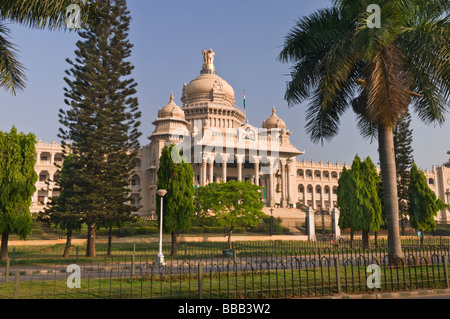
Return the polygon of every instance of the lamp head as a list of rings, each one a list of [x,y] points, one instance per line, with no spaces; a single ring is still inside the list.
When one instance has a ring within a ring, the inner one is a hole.
[[[161,189],[157,191],[156,194],[161,197],[164,197],[167,193],[167,191],[163,189]]]

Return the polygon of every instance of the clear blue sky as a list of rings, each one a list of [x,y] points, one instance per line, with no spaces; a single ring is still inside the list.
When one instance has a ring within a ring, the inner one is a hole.
[[[131,59],[135,67],[134,77],[138,84],[138,96],[141,110],[143,114],[141,130],[143,134],[141,144],[149,144],[147,138],[153,131],[152,121],[156,118],[158,108],[167,104],[172,89],[179,106],[183,83],[187,83],[198,76],[203,63],[201,50],[212,48],[216,53],[215,64],[218,74],[234,88],[237,106],[243,106],[243,90],[247,92],[247,114],[251,124],[261,126],[263,120],[270,116],[272,107],[276,107],[278,115],[286,122],[288,129],[292,132],[291,141],[297,148],[307,153],[298,160],[350,163],[357,152],[362,157],[370,156],[374,162],[378,162],[377,144],[361,138],[355,123],[354,114],[350,111],[343,117],[339,134],[329,143],[322,145],[312,143],[305,132],[305,105],[289,108],[283,98],[290,65],[280,63],[276,60],[286,35],[294,25],[297,18],[331,5],[331,0],[229,0],[225,1],[185,0],[128,0],[132,18],[130,40],[135,45]],[[68,67],[65,58],[72,58],[78,34],[61,31],[31,30],[21,26],[11,24],[13,41],[19,46],[21,60],[27,69],[27,88],[15,97],[0,89],[0,130],[7,131],[14,125],[21,131],[32,132],[43,141],[59,141],[56,135],[60,126],[57,115],[59,108],[65,108],[63,92],[65,71]],[[414,155],[417,164],[423,169],[431,169],[432,165],[440,165],[449,159],[446,153],[450,148],[450,122],[441,127],[426,126],[413,115]]]

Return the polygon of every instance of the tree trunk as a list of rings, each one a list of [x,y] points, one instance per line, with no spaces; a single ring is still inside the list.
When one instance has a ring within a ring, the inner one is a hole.
[[[379,124],[378,130],[379,150],[379,155],[382,181],[383,185],[385,210],[387,222],[388,236],[388,252],[389,260],[394,262],[400,258],[402,258],[402,253],[399,229],[399,211],[398,204],[397,179],[393,133],[393,129]]]
[[[369,238],[370,240],[369,231],[362,231],[362,237],[363,249],[369,249],[370,247],[370,245]]]
[[[233,227],[233,225],[230,229],[228,236],[228,245],[229,249],[232,249],[231,234],[232,236]]]
[[[374,233],[375,248],[379,248],[378,235],[378,231]]]
[[[171,256],[176,256],[177,254],[177,231],[176,233],[175,231],[171,233],[172,240],[171,245]]]
[[[88,235],[87,244],[86,257],[90,257],[92,258],[96,257],[95,246],[95,234],[96,226],[95,222],[88,225]]]
[[[107,256],[108,257],[112,256],[111,255],[112,241],[112,227],[109,227],[108,238]]]
[[[72,237],[72,229],[68,229],[67,231],[67,235],[65,247],[64,249],[63,258],[68,258],[70,254],[71,243]]]
[[[9,234],[10,233],[6,232],[2,234],[1,245],[0,256],[0,260],[5,261],[8,257],[8,242]]]
[[[352,229],[350,232],[350,247],[352,250],[353,246],[353,242],[354,232]]]

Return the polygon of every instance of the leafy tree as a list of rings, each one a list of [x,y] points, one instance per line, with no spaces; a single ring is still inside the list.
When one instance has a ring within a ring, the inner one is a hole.
[[[24,73],[25,69],[18,59],[16,46],[10,40],[10,30],[6,25],[7,21],[21,24],[33,28],[46,28],[53,29],[67,27],[66,19],[67,7],[72,4],[77,4],[81,7],[80,15],[81,21],[90,25],[98,24],[102,17],[97,13],[95,1],[88,2],[84,0],[3,0],[0,3],[0,87],[3,87],[15,94],[17,90],[22,90],[25,86],[26,77]]]
[[[398,124],[400,115],[405,113],[412,101],[412,108],[425,123],[444,123],[450,89],[448,40],[450,36],[449,18],[450,5],[448,0],[417,0],[405,1],[375,0],[370,2],[380,7],[381,28],[374,28],[369,22],[371,15],[367,10],[369,2],[361,0],[334,0],[331,8],[319,10],[306,17],[302,17],[286,37],[284,46],[279,56],[280,62],[294,62],[291,74],[291,79],[287,84],[285,98],[290,104],[301,103],[311,97],[306,116],[307,120],[306,129],[313,141],[317,142],[332,139],[339,131],[340,119],[344,112],[352,107],[358,116],[358,125],[364,136],[377,136],[378,140],[388,233],[389,258],[393,260],[402,257],[399,229],[399,217],[393,133],[393,128]]]
[[[411,117],[408,111],[406,114],[401,117],[401,121],[394,129],[394,145],[395,151],[398,186],[398,194],[399,210],[401,226],[401,231],[404,236],[405,233],[405,224],[407,219],[409,208],[409,195],[410,171],[414,161],[412,143],[412,129],[410,129]]]
[[[231,238],[234,227],[243,226],[255,226],[259,224],[262,219],[267,216],[261,211],[264,205],[261,196],[261,187],[253,184],[249,181],[242,182],[232,181],[225,183],[211,183],[204,187],[200,187],[196,190],[195,203],[196,213],[202,216],[213,218],[218,225],[228,227],[229,231],[228,242],[229,249],[232,249]]]
[[[29,210],[31,203],[31,199],[36,190],[35,184],[38,178],[34,169],[35,163],[35,147],[36,137],[32,134],[17,133],[17,129],[14,126],[9,133],[0,132],[0,232],[2,235],[0,257],[2,261],[8,259],[8,239],[10,234],[18,234],[22,240],[31,232],[33,219]]]
[[[177,255],[177,236],[178,232],[189,229],[194,216],[194,204],[193,199],[194,193],[193,178],[194,174],[191,165],[185,161],[181,160],[179,152],[175,145],[171,144],[164,147],[161,154],[159,168],[157,172],[158,179],[157,184],[157,189],[165,189],[167,192],[163,199],[163,231],[172,234],[171,256]],[[158,219],[160,217],[160,198],[156,199]]]
[[[358,155],[356,155],[350,170],[344,170],[342,175],[338,183],[338,207],[340,207],[340,215],[339,226],[343,228],[350,228],[352,232],[357,231],[362,231],[363,245],[364,248],[369,248],[369,231],[378,231],[383,223],[381,202],[378,196],[378,189],[380,181],[375,165],[368,156],[362,163]]]
[[[57,187],[53,190],[58,192],[60,194],[51,198],[48,206],[43,213],[40,214],[40,220],[54,225],[60,229],[66,231],[66,242],[63,257],[68,258],[70,253],[71,243],[73,231],[79,231],[84,223],[83,208],[85,204],[83,195],[76,183],[78,179],[78,175],[82,170],[79,159],[76,155],[70,154],[65,159],[61,169],[60,180],[56,182]]]
[[[79,33],[82,40],[78,41],[75,61],[67,60],[71,67],[66,73],[73,78],[64,78],[68,86],[65,90],[66,103],[71,109],[59,111],[60,123],[66,128],[61,128],[59,136],[65,149],[78,156],[82,169],[76,182],[87,203],[83,209],[85,221],[88,226],[87,257],[95,257],[95,229],[102,226],[110,227],[114,221],[120,222],[129,217],[133,209],[128,203],[131,199],[129,186],[129,182],[134,166],[134,159],[139,148],[139,138],[141,134],[138,130],[141,113],[138,109],[138,101],[135,96],[137,83],[130,76],[134,68],[128,60],[131,54],[132,45],[127,38],[130,21],[130,17],[125,0],[101,0],[97,1],[99,12],[106,17],[99,24]]]
[[[421,170],[420,172],[414,162],[411,169],[411,180],[409,192],[410,197],[409,214],[412,227],[421,231],[427,231],[436,230],[436,222],[434,218],[439,210],[442,210],[449,206],[442,202],[428,186],[425,174]],[[421,238],[423,241],[423,236]]]

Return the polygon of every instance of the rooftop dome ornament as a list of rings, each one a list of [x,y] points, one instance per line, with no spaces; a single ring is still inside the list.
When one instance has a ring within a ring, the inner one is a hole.
[[[212,49],[207,50],[209,51],[203,50],[202,52],[204,59],[203,69],[202,69],[201,73],[203,74],[207,73],[208,74],[216,74],[214,63],[215,52],[212,51]]]

